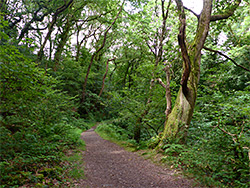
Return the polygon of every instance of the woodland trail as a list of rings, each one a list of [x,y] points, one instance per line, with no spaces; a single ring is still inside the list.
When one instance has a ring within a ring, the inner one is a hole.
[[[97,188],[101,187],[118,188],[148,188],[152,187],[157,188],[188,188],[193,187],[191,181],[179,176],[175,176],[174,170],[165,169],[164,167],[158,166],[150,161],[143,158],[134,153],[125,150],[119,146],[106,140],[102,139],[99,135],[94,132],[94,128],[91,129],[83,133],[82,134],[82,138],[86,144],[86,151],[83,152],[83,156],[85,163],[85,170],[86,179],[83,179],[77,187],[86,188]]]

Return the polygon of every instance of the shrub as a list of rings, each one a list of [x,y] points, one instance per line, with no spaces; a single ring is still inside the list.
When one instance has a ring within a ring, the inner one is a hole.
[[[61,176],[62,170],[60,166],[62,156],[64,151],[69,148],[72,148],[79,144],[79,136],[72,133],[74,126],[71,122],[75,121],[73,117],[74,113],[72,109],[74,105],[71,98],[58,90],[54,89],[58,82],[56,79],[46,74],[44,70],[38,67],[38,65],[20,53],[18,47],[9,44],[3,40],[0,50],[1,85],[0,98],[1,102],[0,129],[1,134],[0,139],[0,157],[1,181],[2,187],[15,187],[30,183],[36,184],[40,182],[48,185],[52,185],[53,178],[61,182]],[[0,32],[0,36],[4,36],[6,41],[9,39]]]

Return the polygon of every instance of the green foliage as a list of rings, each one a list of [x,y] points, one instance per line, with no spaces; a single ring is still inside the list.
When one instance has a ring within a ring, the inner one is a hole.
[[[118,126],[111,124],[102,123],[98,125],[96,129],[96,132],[102,136],[103,138],[108,139],[113,141],[117,141],[119,142],[128,140],[128,132],[124,129]]]
[[[197,156],[195,161],[199,161],[202,164],[203,172],[210,174],[214,179],[219,180],[228,186],[240,187],[249,184],[247,176],[249,172],[249,165],[248,150],[246,149],[250,144],[249,139],[249,134],[250,123],[249,119],[250,109],[248,103],[245,101],[249,101],[249,91],[241,91],[239,92],[215,93],[212,101],[207,95],[203,95],[200,99],[197,111],[194,117],[193,125],[190,129],[190,144],[194,150],[200,151],[202,152],[193,152]]]
[[[75,154],[65,159],[65,160],[70,162],[70,170],[68,171],[68,175],[70,178],[77,179],[84,178],[84,166],[83,162],[82,155],[81,153],[76,153],[78,154]]]
[[[162,149],[166,155],[162,159],[162,161],[167,162],[176,167],[183,168],[186,172],[194,174],[197,179],[202,183],[208,186],[223,187],[249,187],[249,158],[248,153],[250,142],[249,138],[250,136],[249,130],[250,126],[250,110],[248,102],[249,100],[249,91],[217,92],[213,92],[213,96],[211,97],[209,88],[205,86],[203,92],[199,93],[196,109],[192,123],[189,130],[187,145],[178,145],[173,143],[164,145]]]
[[[147,147],[154,148],[160,143],[165,117],[165,89],[155,82],[150,90],[152,79],[160,78],[165,81],[164,63],[170,63],[172,105],[174,103],[180,84],[182,72],[182,60],[176,36],[179,25],[175,4],[171,4],[167,21],[162,60],[155,66],[162,30],[161,1],[126,1],[130,10],[123,11],[107,36],[105,46],[95,57],[88,79],[85,100],[81,101],[84,80],[92,54],[103,43],[103,30],[112,23],[121,2],[116,0],[85,1],[77,0],[67,9],[58,15],[54,28],[47,42],[41,62],[35,63],[36,55],[44,40],[44,35],[41,29],[49,27],[51,18],[55,10],[70,1],[55,0],[51,1],[20,1],[3,1],[1,8],[0,43],[1,92],[0,139],[1,148],[0,168],[3,187],[14,187],[29,184],[39,187],[63,186],[64,171],[73,178],[81,178],[83,171],[79,153],[65,156],[64,153],[77,147],[83,148],[83,144],[79,139],[80,132],[94,125],[83,119],[94,120],[112,119],[107,123],[101,123],[96,130],[104,137],[119,142],[128,143],[139,149]],[[205,185],[221,187],[241,187],[248,186],[249,162],[247,152],[250,144],[249,121],[249,86],[250,74],[214,53],[204,52],[202,56],[200,84],[194,117],[190,126],[186,145],[181,145],[166,139],[162,148],[164,156],[162,159],[195,174]],[[240,6],[237,10],[235,16],[220,22],[211,22],[206,46],[225,52],[239,64],[249,68],[249,36],[249,6]],[[186,42],[193,40],[194,36],[196,18],[187,12]],[[110,63],[102,97],[98,97],[102,84],[102,79],[105,72],[105,62],[112,57],[117,58]],[[213,13],[220,13],[227,8],[224,1],[215,1]],[[141,140],[139,144],[133,140],[135,126],[141,127]],[[65,43],[59,46],[66,26],[70,21],[70,27]],[[54,56],[57,50],[62,50],[57,63]],[[69,37],[75,33],[78,37],[76,42],[74,37]],[[58,62],[57,70],[53,69]],[[65,160],[62,165],[62,156]],[[165,0],[165,12],[167,4]]]
[[[79,142],[79,144],[75,149],[71,150],[70,149],[62,159],[63,162],[62,163],[64,167],[63,168],[64,172],[64,176],[69,183],[73,183],[72,179],[73,180],[75,180],[80,179],[85,177],[84,170],[84,162],[82,156],[82,150],[85,150],[85,145],[84,141],[79,138],[79,136],[82,132],[82,130],[80,129],[74,129],[73,131],[72,129],[72,134],[74,134],[74,135]],[[66,186],[65,182],[64,185]],[[67,186],[69,186],[68,183]],[[89,123],[88,126],[90,125]]]
[[[72,108],[74,105],[71,98],[58,90],[53,89],[59,82],[51,76],[45,74],[44,70],[40,68],[33,62],[19,51],[17,47],[12,45],[7,42],[2,42],[0,53],[1,83],[1,92],[0,96],[1,100],[0,132],[1,132],[0,142],[1,148],[0,153],[1,157],[0,161],[1,177],[1,181],[2,187],[14,187],[23,185],[29,183],[36,184],[40,182],[49,186],[53,185],[52,181],[55,180],[59,182],[62,180],[62,168],[60,167],[61,159],[64,151],[82,144],[79,140],[79,134],[74,133],[74,124],[71,123],[74,121]],[[0,32],[1,36],[7,41],[8,37],[2,32]],[[75,122],[76,125],[81,122]]]

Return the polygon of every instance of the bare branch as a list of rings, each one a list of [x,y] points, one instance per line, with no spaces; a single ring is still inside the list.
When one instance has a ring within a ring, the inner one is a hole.
[[[32,26],[30,26],[30,30],[34,30],[38,31],[45,30],[48,28],[48,25],[43,28],[35,28]]]
[[[156,56],[155,52],[153,50],[147,40],[146,43],[151,52],[155,55],[153,56]]]
[[[237,143],[237,134],[233,134],[227,131],[220,127],[220,119],[218,119],[218,124],[214,127],[216,127],[223,132],[228,135],[231,136],[234,142]]]
[[[200,15],[195,13],[195,12],[187,7],[184,6],[184,9],[188,10],[190,12],[199,19]]]
[[[106,15],[111,12],[113,11],[111,10],[109,11],[108,11],[102,14],[91,16],[90,16],[83,20],[82,19],[78,19],[77,22],[81,22],[85,23],[88,22],[101,18],[101,17]]]
[[[166,86],[161,79],[162,78],[157,78],[156,80],[158,81],[160,85],[166,89]]]
[[[217,53],[229,60],[233,62],[233,64],[249,72],[250,72],[250,69],[247,68],[241,65],[240,65],[237,63],[231,58],[219,51],[215,50],[212,49],[204,46],[203,49],[204,49],[211,52]]]
[[[217,127],[223,132],[231,136],[232,137],[238,136],[235,134],[231,134],[233,133],[228,132],[222,128],[218,125]]]

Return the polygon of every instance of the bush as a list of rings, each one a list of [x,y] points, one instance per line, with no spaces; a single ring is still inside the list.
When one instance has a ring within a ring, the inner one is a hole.
[[[61,181],[62,168],[60,167],[61,159],[65,150],[79,145],[79,136],[72,133],[74,126],[72,122],[76,121],[73,117],[75,112],[72,109],[74,105],[71,98],[58,90],[54,89],[59,82],[54,78],[46,74],[44,70],[38,67],[38,65],[19,52],[18,47],[3,42],[0,47],[1,89],[0,97],[1,101],[0,130],[1,133],[0,142],[1,149],[0,150],[1,187],[15,187],[30,183],[36,184],[43,182],[42,184],[53,185],[52,181],[55,179]],[[1,34],[8,40],[7,36]]]
[[[181,162],[183,168],[197,175],[201,181],[208,185],[212,182],[217,186],[236,187],[249,187],[250,183],[249,178],[249,159],[247,146],[248,148],[250,144],[249,135],[250,122],[249,119],[250,109],[248,104],[246,101],[250,100],[248,91],[236,91],[232,92],[228,92],[224,93],[220,92],[216,92],[213,97],[213,100],[208,96],[204,94],[198,100],[197,108],[191,125],[189,131],[189,133],[187,149],[180,153],[175,160]]]
[[[127,141],[128,139],[128,132],[124,129],[118,126],[116,126],[112,124],[109,124],[103,123],[99,125],[98,124],[96,131],[97,132],[103,137],[110,140],[119,141]]]

